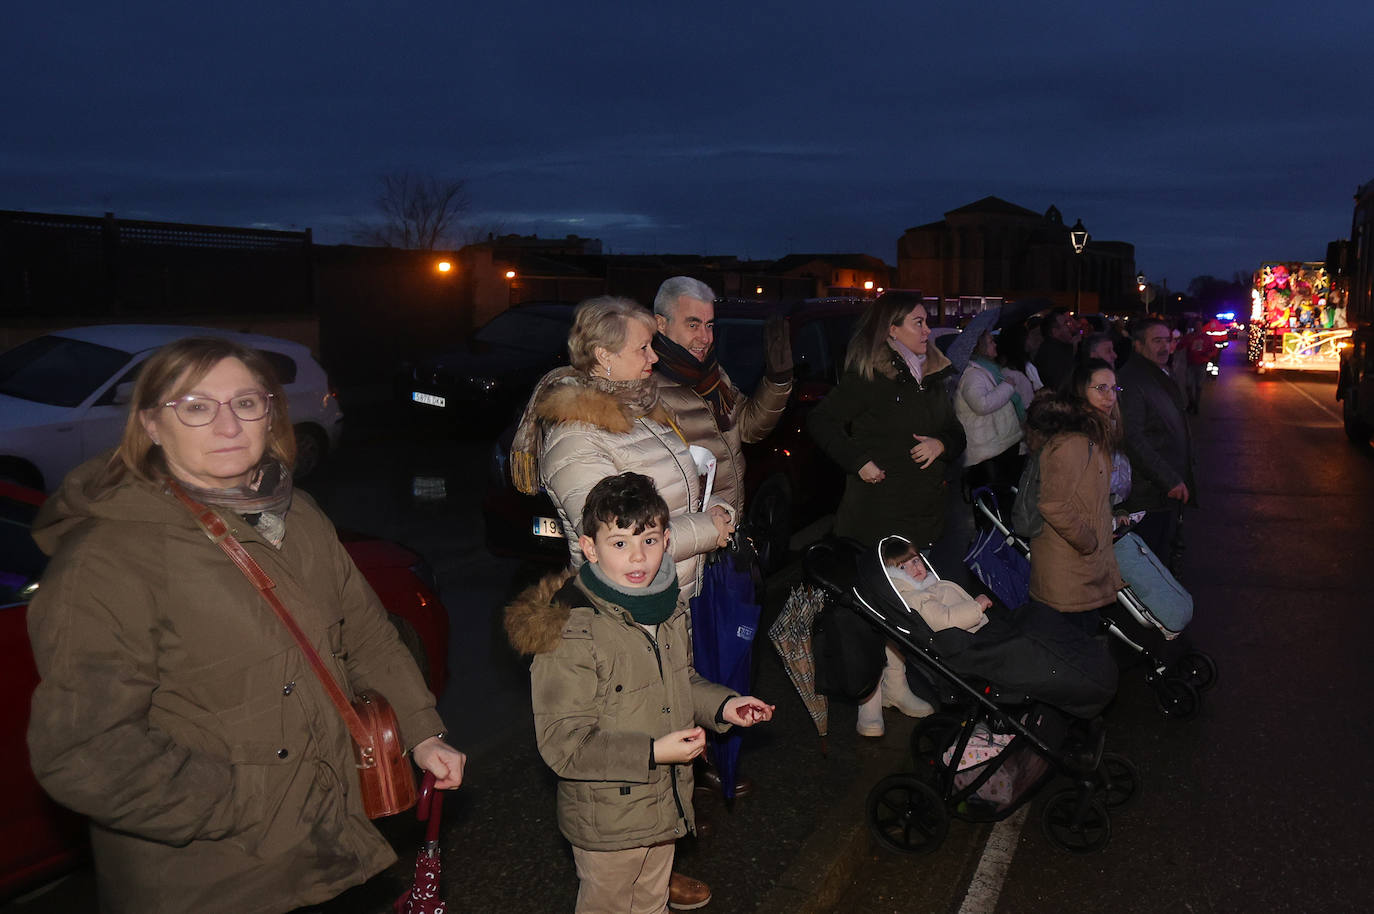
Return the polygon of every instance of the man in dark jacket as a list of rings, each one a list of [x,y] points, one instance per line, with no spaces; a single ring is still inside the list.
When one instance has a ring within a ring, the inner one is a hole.
[[[1134,354],[1117,375],[1122,390],[1120,401],[1124,425],[1125,448],[1132,467],[1132,489],[1123,506],[1125,511],[1147,513],[1135,530],[1162,560],[1170,562],[1182,506],[1190,502],[1194,493],[1193,460],[1190,432],[1185,415],[1186,401],[1182,392],[1167,370],[1172,340],[1169,328],[1162,320],[1146,318],[1132,327]]]
[[[1034,358],[1034,363],[1045,386],[1053,390],[1059,390],[1073,372],[1075,353],[1079,332],[1078,322],[1066,308],[1055,308],[1044,322],[1044,338]]]

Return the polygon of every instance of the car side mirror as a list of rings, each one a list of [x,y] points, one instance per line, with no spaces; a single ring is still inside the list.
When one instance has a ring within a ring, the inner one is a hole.
[[[118,383],[115,387],[112,403],[115,405],[123,405],[131,402],[133,391],[136,383],[132,381]]]

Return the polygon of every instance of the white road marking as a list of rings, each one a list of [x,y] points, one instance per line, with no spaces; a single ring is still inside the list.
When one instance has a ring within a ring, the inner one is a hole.
[[[995,825],[991,832],[958,914],[993,914],[1022,830],[1029,811],[1028,803],[1011,816]]]
[[[1342,417],[1338,416],[1327,406],[1316,399],[1307,392],[1286,378],[1282,381],[1292,388],[1330,416],[1337,422],[1343,424],[1344,421]]]

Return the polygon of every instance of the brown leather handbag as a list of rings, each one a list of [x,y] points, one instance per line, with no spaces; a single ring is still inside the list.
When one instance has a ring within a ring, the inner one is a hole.
[[[169,490],[186,506],[208,537],[222,549],[257,589],[293,637],[343,719],[352,736],[364,810],[369,818],[374,819],[396,814],[414,806],[417,798],[415,778],[400,737],[396,714],[384,697],[376,690],[362,690],[355,701],[350,702],[302,630],[274,592],[275,584],[233,536],[219,516],[190,497],[180,485],[168,479]]]

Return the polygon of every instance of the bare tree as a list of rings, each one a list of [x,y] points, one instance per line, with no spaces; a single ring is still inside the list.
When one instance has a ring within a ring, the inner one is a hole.
[[[377,223],[359,227],[355,232],[355,238],[364,243],[415,250],[430,250],[453,243],[460,218],[470,207],[464,181],[439,178],[406,170],[381,177],[376,204],[381,218]]]

